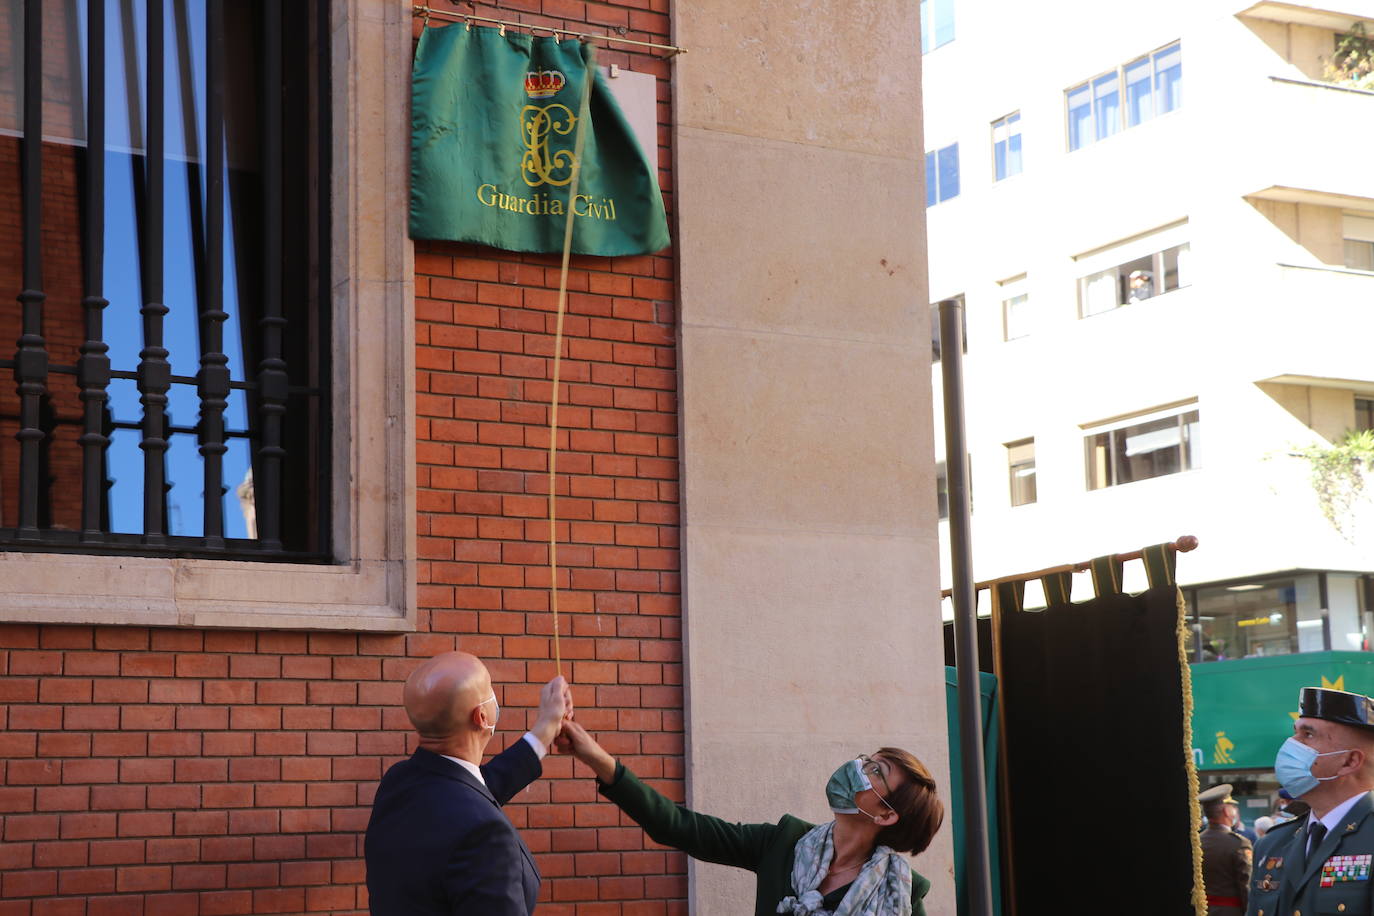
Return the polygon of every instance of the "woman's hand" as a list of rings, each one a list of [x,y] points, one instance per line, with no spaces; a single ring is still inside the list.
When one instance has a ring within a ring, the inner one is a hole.
[[[598,781],[607,786],[615,779],[616,761],[579,723],[565,718],[555,742],[555,747],[561,752],[573,754],[575,758],[591,768]]]

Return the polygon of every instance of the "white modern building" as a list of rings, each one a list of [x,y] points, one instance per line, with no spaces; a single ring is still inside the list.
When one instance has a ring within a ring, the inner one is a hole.
[[[1165,0],[1133,4],[1064,0],[1032,5],[982,0],[923,0],[924,106],[931,300],[962,296],[967,308],[966,390],[975,574],[982,581],[1196,534],[1202,547],[1180,558],[1179,574],[1203,643],[1223,657],[1371,647],[1374,636],[1374,475],[1363,497],[1325,517],[1301,449],[1337,445],[1349,430],[1374,428],[1374,92],[1339,83],[1327,67],[1352,49],[1374,59],[1374,44],[1359,41],[1361,28],[1374,35],[1374,1],[1336,0],[1332,7],[1267,0]],[[941,522],[944,587],[949,585],[947,522]],[[1139,564],[1127,564],[1127,587],[1145,587]],[[941,413],[940,366],[934,370],[937,424]],[[1091,596],[1086,575],[1075,595]]]

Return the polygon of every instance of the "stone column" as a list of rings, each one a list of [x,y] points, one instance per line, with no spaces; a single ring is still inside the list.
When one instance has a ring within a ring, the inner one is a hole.
[[[802,6],[780,0],[685,0],[674,5],[674,41],[690,50],[675,62],[675,169],[680,295],[688,801],[695,809],[739,821],[773,821],[786,812],[817,822],[829,818],[822,789],[841,761],[887,744],[909,748],[926,762],[946,791],[949,773],[938,580],[917,4],[908,0],[823,0]],[[754,896],[751,874],[695,864],[690,880],[694,913],[746,913]],[[915,866],[933,882],[928,912],[954,913],[949,823]]]

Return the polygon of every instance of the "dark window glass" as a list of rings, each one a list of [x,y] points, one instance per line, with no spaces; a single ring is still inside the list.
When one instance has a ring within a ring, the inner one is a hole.
[[[939,461],[936,466],[937,474],[937,504],[938,518],[942,520],[949,518],[949,500],[947,466],[944,461]]]
[[[1201,464],[1199,412],[1195,410],[1091,435],[1085,437],[1088,489],[1096,489],[1168,475],[1195,468]]]
[[[20,360],[0,359],[0,543],[159,553],[273,555],[314,559],[327,555],[328,387],[327,167],[325,62],[319,54],[328,19],[324,0],[282,4],[223,2],[223,22],[211,25],[205,0],[161,0],[160,59],[146,3],[106,2],[103,45],[91,54],[87,3],[0,0],[5,66],[0,71],[0,166],[11,172],[22,158],[25,56],[21,36],[26,8],[43,7],[42,276],[41,337],[48,364],[41,397],[37,531],[24,523],[20,506],[33,489],[21,471],[22,400],[13,384]],[[16,258],[0,262],[0,338],[15,342],[28,326],[14,295],[25,285]],[[94,75],[105,114],[104,142],[94,146],[87,134],[88,70],[104,56]],[[80,367],[92,341],[107,348],[109,382],[82,381]],[[16,253],[24,247],[24,226],[3,220],[0,245]],[[91,338],[90,311],[82,301],[93,293],[104,298],[99,338]],[[149,448],[148,412],[163,414],[164,451]],[[86,403],[98,404],[97,435],[109,443],[90,452]],[[211,120],[222,125],[219,174],[211,175]],[[206,500],[206,464],[223,463],[217,486]],[[226,377],[220,432],[215,377],[220,364]],[[281,101],[273,132],[266,129],[268,92]],[[162,76],[161,98],[149,98],[149,68]],[[281,42],[270,69],[264,44],[270,34]],[[221,69],[212,75],[210,41],[218,38]],[[207,530],[207,512],[218,507],[222,531]],[[281,236],[273,251],[265,240],[269,219]],[[93,505],[86,477],[93,469],[100,482]],[[86,230],[101,221],[96,251]],[[213,283],[215,255],[222,260],[222,280]],[[275,535],[263,539],[258,529],[264,517]],[[159,136],[152,131],[158,108],[165,124]],[[104,261],[93,281],[82,276]],[[272,180],[282,181],[268,206]],[[104,184],[93,200],[93,180]]]
[[[1091,94],[1087,83],[1067,91],[1069,141],[1069,150],[1076,150],[1091,143],[1093,139]]]
[[[959,195],[959,172],[958,147],[957,143],[933,152],[928,152],[926,155],[927,207]]]
[[[1127,126],[1136,126],[1153,117],[1153,108],[1151,94],[1151,74],[1150,59],[1146,57],[1126,65],[1124,69],[1124,75],[1126,90],[1126,116]]]
[[[1153,54],[1155,77],[1156,108],[1160,114],[1175,110],[1181,106],[1182,76],[1181,45],[1177,43]]]
[[[1144,256],[1080,278],[1079,285],[1080,315],[1085,317],[1109,311],[1126,304],[1142,301],[1187,285],[1186,268],[1189,245],[1185,244]]]
[[[920,7],[922,52],[926,53],[952,41],[954,37],[954,0],[921,0]]]
[[[1011,506],[1017,506],[1031,504],[1037,502],[1035,452],[1034,439],[1007,444],[1010,484]]]
[[[995,180],[1003,180],[1022,171],[1022,143],[1019,113],[1015,113],[993,123],[994,163]]]
[[[1119,85],[1117,73],[1111,73],[1093,80],[1093,90],[1094,138],[1099,141],[1117,132],[1121,126]]]
[[[1175,43],[1066,91],[1068,149],[1072,151],[1112,135],[1122,129],[1137,126],[1154,117],[1180,108],[1182,80],[1181,44]]]
[[[938,151],[939,198],[941,202],[952,198],[958,195],[960,189],[958,147],[957,143],[942,149]]]
[[[1369,430],[1374,429],[1374,398],[1367,398],[1355,397],[1355,430]]]

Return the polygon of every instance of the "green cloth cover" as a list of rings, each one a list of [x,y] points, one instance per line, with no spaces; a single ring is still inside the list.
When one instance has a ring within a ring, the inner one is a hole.
[[[663,202],[652,168],[594,63],[594,48],[576,41],[501,32],[495,28],[454,26],[423,29],[414,59],[410,233],[413,238],[473,242],[513,251],[562,252],[573,154],[587,73],[594,74],[578,189],[572,249],[573,253],[612,256],[654,253],[670,244]]]

